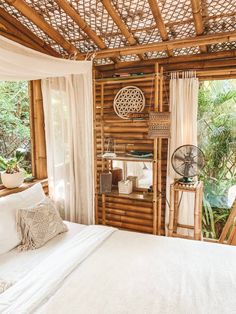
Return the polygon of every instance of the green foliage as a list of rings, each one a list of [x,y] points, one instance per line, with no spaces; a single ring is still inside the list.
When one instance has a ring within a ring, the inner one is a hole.
[[[236,162],[235,158],[236,132],[235,126],[236,120],[236,80],[227,80],[225,81],[206,81],[200,86],[199,97],[198,122],[198,141],[200,148],[204,151],[206,160],[206,165],[200,177],[204,184],[203,220],[203,224],[204,236],[214,238],[218,237],[226,221],[230,211],[228,207],[227,200],[228,189],[232,186],[236,184]]]
[[[0,81],[0,157],[0,168],[5,169],[6,165],[4,165],[4,158],[7,159],[11,158],[15,153],[15,151],[17,155],[20,151],[16,152],[18,148],[28,151],[28,155],[24,153],[25,159],[21,161],[24,165],[25,169],[29,172],[31,171],[30,150],[30,124],[29,120],[30,116],[29,109],[29,105],[28,82],[24,81],[10,82],[4,81]]]
[[[23,149],[19,149],[14,153],[14,157],[7,159],[1,156],[0,157],[0,170],[2,170],[6,171],[6,173],[10,174],[21,171],[20,170],[20,162],[24,159],[26,151]]]

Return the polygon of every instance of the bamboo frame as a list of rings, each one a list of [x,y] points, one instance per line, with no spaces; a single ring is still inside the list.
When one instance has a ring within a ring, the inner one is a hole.
[[[108,136],[117,139],[116,144],[122,152],[124,145],[132,143],[135,147],[141,147],[145,150],[149,149],[154,152],[154,160],[150,159],[153,164],[153,177],[154,183],[153,187],[154,193],[146,197],[140,194],[143,191],[137,191],[129,195],[120,195],[117,191],[100,195],[97,196],[98,204],[98,222],[100,223],[136,231],[153,233],[156,234],[161,234],[161,208],[160,195],[158,191],[158,177],[157,173],[158,161],[158,140],[154,141],[153,139],[145,139],[144,134],[147,136],[148,130],[146,121],[142,121],[122,120],[114,116],[112,104],[114,96],[121,86],[123,87],[131,83],[144,89],[148,96],[146,100],[151,102],[152,107],[154,103],[155,110],[159,110],[159,104],[162,100],[159,94],[159,81],[160,81],[158,64],[156,64],[156,73],[147,76],[115,79],[99,79],[95,81],[95,86],[94,91],[96,94],[96,123],[94,127],[96,130],[96,139],[97,171],[105,171],[106,161],[98,156],[104,152],[104,136]],[[154,95],[155,101],[152,100],[152,89],[150,85],[154,87],[155,94]],[[134,158],[124,157],[124,161],[131,160],[138,161]],[[113,111],[112,119],[108,118],[108,112]],[[149,110],[147,106],[145,110]],[[140,146],[140,139],[142,144]],[[139,162],[143,160],[138,159]]]

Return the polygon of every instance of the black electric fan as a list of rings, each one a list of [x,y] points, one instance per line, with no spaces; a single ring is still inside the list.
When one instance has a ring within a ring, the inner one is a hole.
[[[203,168],[205,164],[204,157],[204,155],[201,149],[194,145],[184,145],[177,148],[172,155],[171,161],[173,169],[176,170],[174,171],[183,177],[177,181],[188,184],[194,183],[193,177],[197,176],[199,173]]]

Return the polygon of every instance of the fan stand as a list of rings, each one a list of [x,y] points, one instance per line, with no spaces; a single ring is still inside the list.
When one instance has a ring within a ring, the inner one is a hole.
[[[185,183],[177,181],[172,183],[170,189],[170,209],[169,216],[168,237],[178,237],[185,238],[189,239],[202,240],[202,211],[203,189],[203,184],[201,181],[197,181],[189,183]],[[194,193],[194,224],[193,226],[181,224],[179,222],[179,208],[181,204],[178,204],[181,202],[180,193]],[[178,227],[191,230],[195,231],[193,236],[187,236],[177,233]]]
[[[196,180],[195,182],[192,178],[187,177],[183,177],[177,181],[182,184],[195,184]]]

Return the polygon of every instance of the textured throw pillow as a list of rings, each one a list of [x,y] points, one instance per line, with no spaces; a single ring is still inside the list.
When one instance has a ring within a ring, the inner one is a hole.
[[[4,292],[13,285],[13,282],[7,281],[3,279],[0,278],[0,294]]]
[[[67,226],[63,222],[55,206],[53,201],[47,197],[44,201],[35,206],[31,208],[23,209],[18,210],[17,217],[17,223],[19,232],[21,233],[22,241],[18,249],[23,250],[36,249],[41,247],[47,242],[59,234],[68,231]]]
[[[21,239],[17,233],[16,222],[16,214],[19,209],[23,208],[32,207],[36,205],[44,200],[46,196],[43,190],[41,183],[37,183],[24,191],[17,193],[12,194],[4,197],[0,197],[0,254],[3,254],[11,250],[21,243]]]

